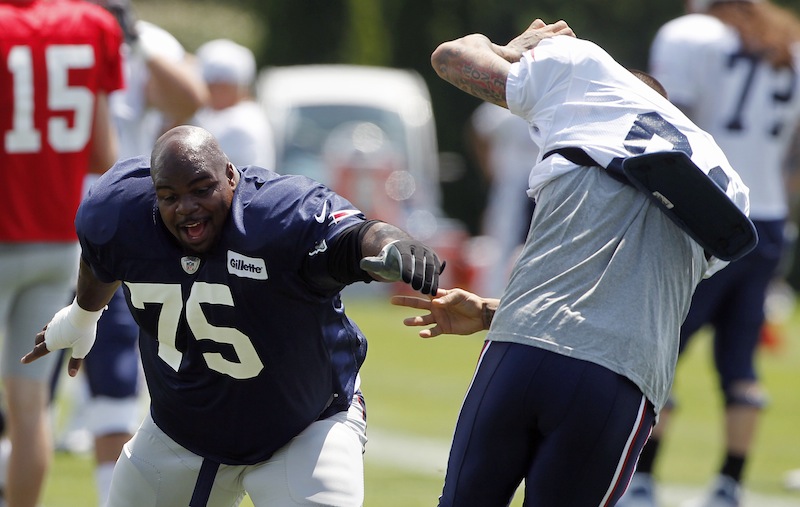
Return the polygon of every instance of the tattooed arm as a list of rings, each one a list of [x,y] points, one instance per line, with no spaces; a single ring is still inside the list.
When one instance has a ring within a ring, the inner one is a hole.
[[[575,36],[570,27],[563,21],[548,25],[538,18],[521,34],[504,46],[494,44],[483,34],[471,34],[455,40],[443,43],[434,51],[431,57],[432,65],[440,77],[467,93],[488,102],[507,107],[505,90],[507,77],[511,64],[518,61],[524,52],[536,46],[542,39],[558,35]]]

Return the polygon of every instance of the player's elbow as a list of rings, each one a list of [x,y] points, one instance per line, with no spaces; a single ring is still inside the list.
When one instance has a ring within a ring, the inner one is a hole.
[[[448,68],[452,59],[453,50],[450,43],[441,43],[431,54],[431,64],[433,68],[442,79],[446,78]]]

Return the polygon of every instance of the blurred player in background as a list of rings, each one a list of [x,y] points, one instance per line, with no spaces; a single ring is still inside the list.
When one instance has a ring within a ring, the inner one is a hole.
[[[483,101],[472,114],[468,129],[472,148],[479,166],[490,187],[487,203],[482,219],[482,234],[492,242],[487,247],[490,259],[478,280],[478,292],[488,297],[499,297],[507,284],[511,268],[527,235],[533,209],[533,202],[524,190],[528,188],[528,175],[539,153],[538,148],[531,138],[526,121],[501,106]]]
[[[247,48],[227,39],[217,39],[205,43],[199,47],[196,53],[202,77],[208,86],[210,97],[208,105],[198,112],[193,122],[212,133],[232,163],[237,166],[251,164],[266,168],[275,168],[275,154],[273,134],[264,110],[253,99],[253,88],[256,75],[256,62],[253,53]]]
[[[9,507],[36,507],[52,456],[52,440],[48,414],[50,378],[56,355],[30,369],[19,363],[19,356],[30,347],[30,335],[72,296],[78,262],[78,245],[73,223],[87,172],[103,172],[116,161],[116,148],[109,113],[108,94],[124,85],[119,51],[123,36],[115,19],[105,10],[82,1],[64,0],[0,1],[0,130],[3,139],[0,154],[0,185],[4,190],[3,208],[0,214],[0,316],[3,328],[2,373],[8,406],[8,429],[11,451],[5,494]]]
[[[110,95],[111,114],[119,139],[119,159],[149,154],[157,138],[167,129],[187,121],[208,100],[208,92],[194,65],[192,58],[174,36],[154,24],[138,19],[129,0],[91,0],[113,13],[124,32],[123,58],[126,87]],[[102,338],[86,359],[85,371],[89,389],[89,397],[81,415],[93,437],[96,470],[95,475],[99,505],[105,506],[114,466],[124,443],[131,438],[143,415],[140,399],[140,361],[137,343],[138,329],[125,303],[123,292],[119,290],[113,297],[98,324],[97,334]],[[95,178],[90,176],[85,184],[88,190]]]
[[[651,48],[651,72],[664,86],[672,102],[681,108],[695,123],[713,136],[750,190],[750,216],[758,230],[759,244],[754,250],[698,286],[689,313],[681,330],[681,352],[700,327],[711,325],[714,331],[714,359],[724,405],[725,454],[716,480],[702,505],[709,507],[739,506],[741,501],[741,483],[747,458],[752,446],[760,412],[766,400],[756,370],[755,357],[765,319],[765,299],[768,287],[784,254],[784,234],[789,213],[786,159],[800,120],[800,87],[798,81],[800,58],[800,22],[794,14],[765,0],[691,0],[686,4],[690,13],[667,23],[658,31]],[[662,435],[669,420],[667,411],[644,450],[629,492],[621,505],[643,507],[656,505],[652,474]]]

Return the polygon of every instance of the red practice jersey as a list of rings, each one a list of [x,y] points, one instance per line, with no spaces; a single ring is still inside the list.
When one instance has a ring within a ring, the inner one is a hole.
[[[35,0],[28,2],[0,2],[0,139],[2,143],[0,154],[0,242],[76,241],[74,219],[82,194],[83,181],[88,169],[97,96],[123,87],[123,78],[120,50],[122,35],[116,19],[103,8],[81,0]]]

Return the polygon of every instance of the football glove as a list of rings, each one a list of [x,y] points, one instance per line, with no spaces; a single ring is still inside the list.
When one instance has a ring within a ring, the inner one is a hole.
[[[422,243],[412,240],[396,240],[384,246],[379,255],[363,258],[360,262],[361,269],[388,281],[401,281],[410,284],[412,288],[426,294],[435,295],[438,289],[440,275],[444,269],[445,263],[441,262],[434,251]]]
[[[72,357],[82,359],[88,354],[95,340],[97,323],[105,308],[94,312],[84,310],[78,305],[76,301],[56,313],[45,330],[45,345],[50,352],[59,349],[72,348]]]

